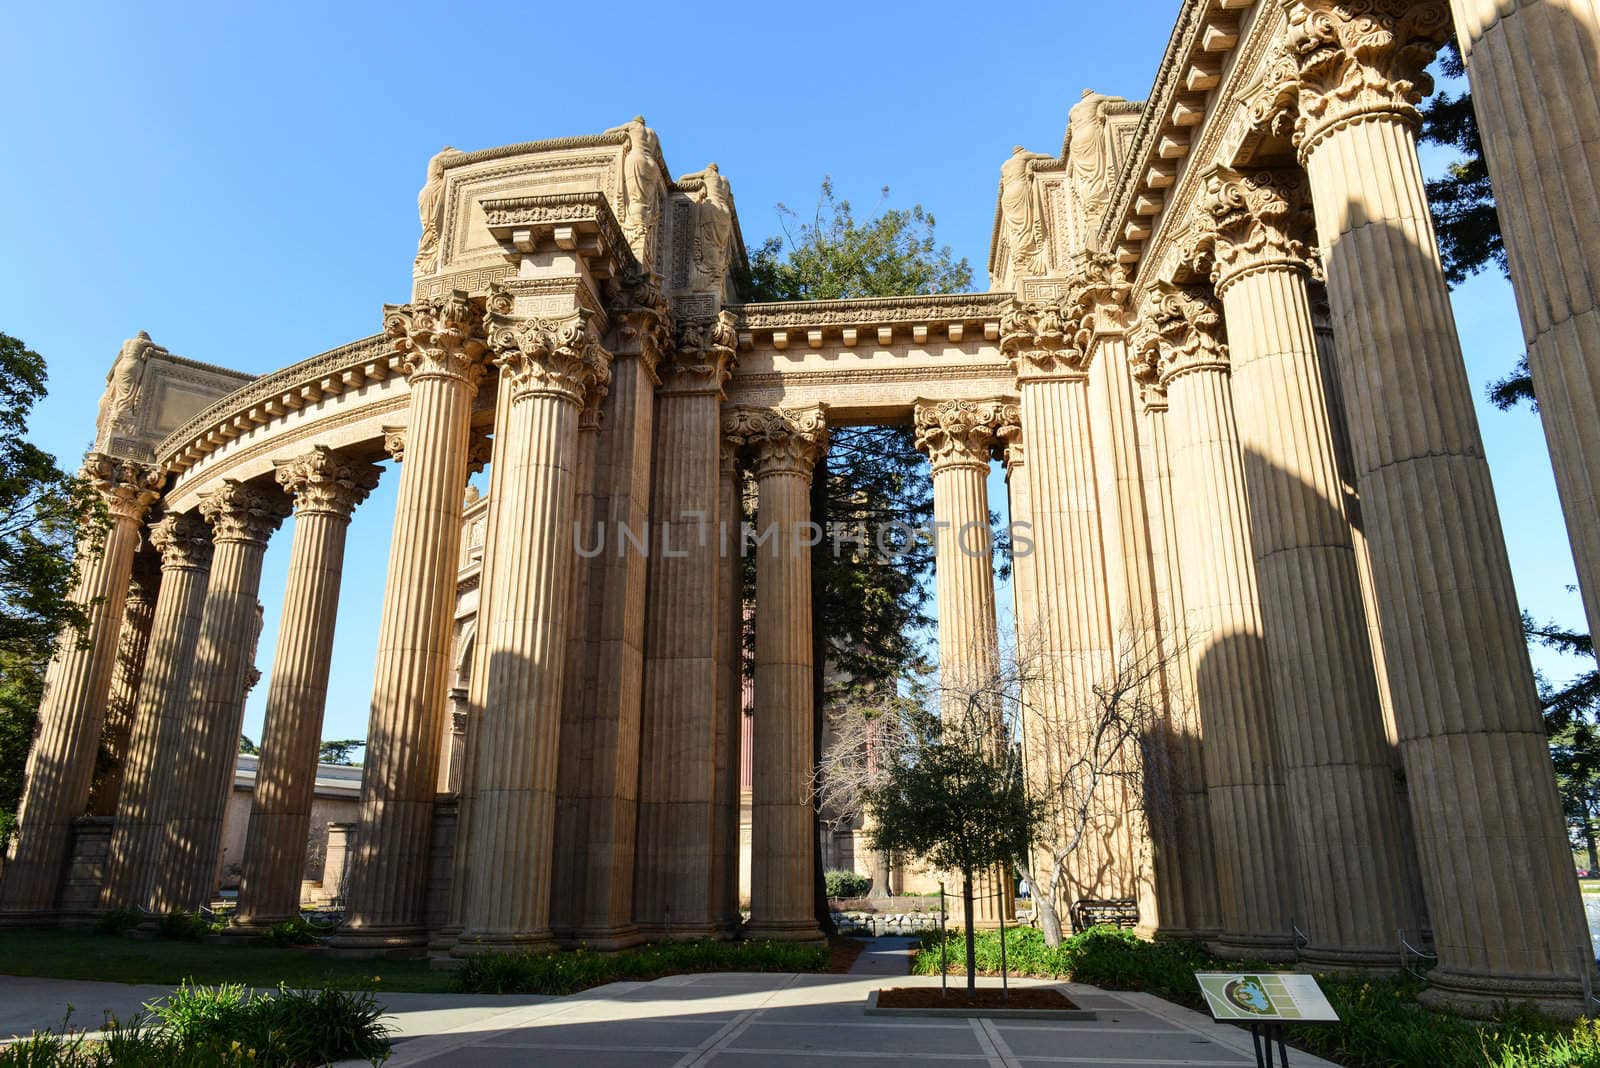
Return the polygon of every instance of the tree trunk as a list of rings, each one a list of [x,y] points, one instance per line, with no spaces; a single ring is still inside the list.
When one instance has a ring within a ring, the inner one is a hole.
[[[976,983],[974,912],[974,905],[972,879],[970,871],[963,871],[963,900],[967,973],[967,991],[974,995]]]
[[[869,892],[869,897],[874,899],[885,898],[892,896],[890,854],[885,851],[874,851],[872,855],[872,886]]]
[[[1597,842],[1593,822],[1585,820],[1584,833],[1588,856],[1589,870],[1592,877],[1600,869],[1600,852],[1597,852]]]
[[[1052,894],[1042,893],[1036,884],[1033,888],[1034,903],[1040,929],[1047,946],[1053,948],[1059,947],[1063,939],[1061,921]]]

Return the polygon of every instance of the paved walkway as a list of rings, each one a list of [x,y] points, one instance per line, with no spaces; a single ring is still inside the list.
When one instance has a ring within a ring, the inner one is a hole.
[[[566,998],[477,995],[385,994],[397,1036],[391,1067],[470,1065],[475,1068],[530,1065],[598,1068],[891,1068],[895,1066],[981,1066],[985,1068],[1050,1068],[1071,1065],[1250,1067],[1253,1063],[1248,1034],[1144,994],[1102,992],[1090,987],[1065,984],[1078,1003],[1101,1013],[1093,1023],[865,1017],[866,994],[885,983],[882,976],[721,973],[612,984]],[[166,988],[0,977],[0,1034],[6,1035],[58,1024],[69,1001],[79,1025],[97,1025],[107,1010],[125,1017]],[[1320,1068],[1330,1062],[1292,1052],[1294,1068]],[[896,985],[937,984],[937,977],[905,977]]]
[[[909,974],[911,962],[918,940],[914,938],[885,936],[862,940],[864,948],[849,970],[850,975],[905,976]]]

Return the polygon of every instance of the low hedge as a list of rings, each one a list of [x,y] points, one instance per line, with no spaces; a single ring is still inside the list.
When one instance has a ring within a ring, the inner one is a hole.
[[[512,993],[561,995],[616,981],[649,980],[672,974],[725,971],[762,972],[822,972],[829,967],[830,953],[828,947],[778,942],[723,942],[704,940],[650,945],[633,950],[603,954],[585,950],[536,954],[491,954],[469,957],[458,975],[459,989],[468,993]]]
[[[863,897],[871,890],[872,879],[853,871],[843,870],[829,870],[824,873],[826,894],[829,899],[849,899]]]
[[[1341,1020],[1336,1024],[1288,1027],[1289,1041],[1298,1047],[1347,1065],[1380,1067],[1425,1065],[1441,1068],[1600,1068],[1600,1023],[1587,1019],[1571,1025],[1553,1021],[1525,1008],[1509,1008],[1493,1021],[1475,1021],[1430,1011],[1416,1001],[1425,984],[1409,975],[1364,979],[1319,976],[1319,982]],[[1099,927],[1064,940],[1058,948],[1047,947],[1038,929],[1019,928],[1006,931],[1006,958],[1010,974],[1070,980],[1112,990],[1140,990],[1204,1012],[1205,1004],[1192,974],[1197,971],[1273,970],[1271,964],[1217,960],[1195,943],[1146,941],[1126,931]],[[978,932],[974,956],[980,972],[999,974],[999,931]],[[915,974],[939,974],[939,935],[924,936],[912,965]],[[948,969],[965,972],[965,937],[953,930],[945,949]]]

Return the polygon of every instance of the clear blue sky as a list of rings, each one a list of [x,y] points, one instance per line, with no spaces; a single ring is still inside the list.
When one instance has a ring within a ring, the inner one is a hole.
[[[261,374],[378,329],[381,303],[406,300],[417,231],[415,199],[428,157],[446,143],[467,150],[530,139],[595,132],[642,113],[657,131],[674,174],[717,161],[731,180],[748,243],[777,231],[776,202],[809,209],[824,174],[863,209],[888,185],[895,205],[921,202],[935,214],[941,236],[970,261],[981,288],[999,167],[1013,144],[1057,152],[1069,108],[1084,87],[1140,99],[1148,92],[1177,4],[1130,0],[1115,5],[1051,4],[999,20],[973,4],[839,5],[254,4],[38,4],[13,6],[0,33],[0,127],[7,149],[0,180],[7,247],[0,261],[0,330],[21,337],[49,359],[52,392],[35,417],[33,436],[71,466],[89,442],[104,375],[121,341],[142,328],[177,354]],[[1479,407],[1522,602],[1540,615],[1580,622],[1573,571],[1537,417]],[[395,481],[392,472],[353,523],[324,736],[364,736]],[[1474,280],[1455,301],[1473,383],[1500,375],[1521,349],[1509,286],[1497,277]],[[258,664],[269,673],[289,545],[288,525],[269,550],[261,596],[267,616]],[[250,697],[245,730],[259,738],[266,682]]]

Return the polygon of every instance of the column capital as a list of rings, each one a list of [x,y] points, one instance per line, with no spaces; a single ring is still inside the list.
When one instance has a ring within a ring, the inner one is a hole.
[[[1059,378],[1082,378],[1086,371],[1086,344],[1089,339],[1069,298],[1061,297],[1056,299],[1030,302],[1012,301],[1002,312],[1000,326],[1002,351],[1009,361],[1013,373],[1019,381]]]
[[[672,321],[667,300],[660,291],[658,278],[645,267],[632,266],[624,268],[615,281],[608,309],[609,317],[618,325],[616,331],[617,344],[614,358],[637,357],[652,382],[660,384],[657,369],[662,359],[671,353],[673,345]]]
[[[213,547],[210,528],[198,513],[193,511],[166,515],[151,526],[150,542],[161,555],[162,571],[187,570],[203,571],[210,568]]]
[[[1173,379],[1194,371],[1207,370],[1226,372],[1229,367],[1227,347],[1222,340],[1222,316],[1215,300],[1207,288],[1159,283],[1144,292],[1140,307],[1140,322],[1135,332],[1136,371],[1149,375],[1153,367],[1157,383],[1164,389]]]
[[[1185,255],[1198,272],[1209,275],[1220,298],[1233,283],[1252,272],[1275,267],[1311,274],[1315,263],[1314,253],[1304,239],[1310,235],[1313,226],[1307,177],[1299,168],[1235,170],[1217,165],[1205,176],[1205,186],[1197,205],[1197,226]]]
[[[158,498],[166,477],[165,468],[161,465],[137,462],[97,452],[86,453],[80,474],[100,495],[113,518],[142,521],[147,510]]]
[[[330,516],[348,521],[354,508],[365,499],[377,485],[382,470],[375,465],[347,458],[320,444],[308,452],[292,459],[274,461],[276,480],[293,498],[296,515],[314,514]]]
[[[809,480],[816,464],[826,450],[829,438],[823,404],[799,408],[764,408],[737,406],[726,409],[723,418],[723,433],[737,449],[752,456],[757,477],[778,474],[797,474]]]
[[[491,427],[472,427],[469,431],[468,460],[468,475],[480,473],[491,462],[493,455],[493,439]]]
[[[494,290],[490,296],[486,322],[491,359],[511,381],[513,402],[535,396],[552,396],[582,407],[590,387],[610,383],[609,356],[596,339],[592,310],[580,307],[561,317],[518,317],[511,314],[512,300],[508,293]]]
[[[988,471],[991,457],[1004,443],[1012,428],[1020,428],[1019,405],[1007,399],[980,400],[916,401],[914,408],[915,445],[929,458],[934,473],[953,468],[966,467]]]
[[[1286,46],[1299,74],[1294,84],[1299,113],[1293,137],[1302,162],[1326,134],[1360,119],[1387,114],[1414,127],[1421,122],[1417,104],[1432,91],[1432,80],[1425,70],[1452,32],[1453,24],[1448,0],[1281,0],[1288,24]]]
[[[737,317],[725,308],[714,318],[685,319],[678,322],[675,349],[670,359],[662,365],[662,391],[680,394],[722,394],[723,387],[731,376],[737,361]]]
[[[449,379],[464,382],[475,391],[484,373],[483,355],[485,351],[482,302],[461,290],[453,290],[439,297],[403,305],[384,305],[384,332],[391,339],[392,349],[401,356],[401,369],[412,383],[429,378]]]
[[[286,495],[227,478],[220,487],[201,496],[199,504],[200,513],[211,527],[213,542],[220,544],[226,542],[251,543],[263,548],[291,509]]]
[[[1000,442],[997,449],[1009,475],[1026,465],[1026,447],[1020,417],[1020,405],[1016,405],[1016,419],[1001,426],[997,432]]]

